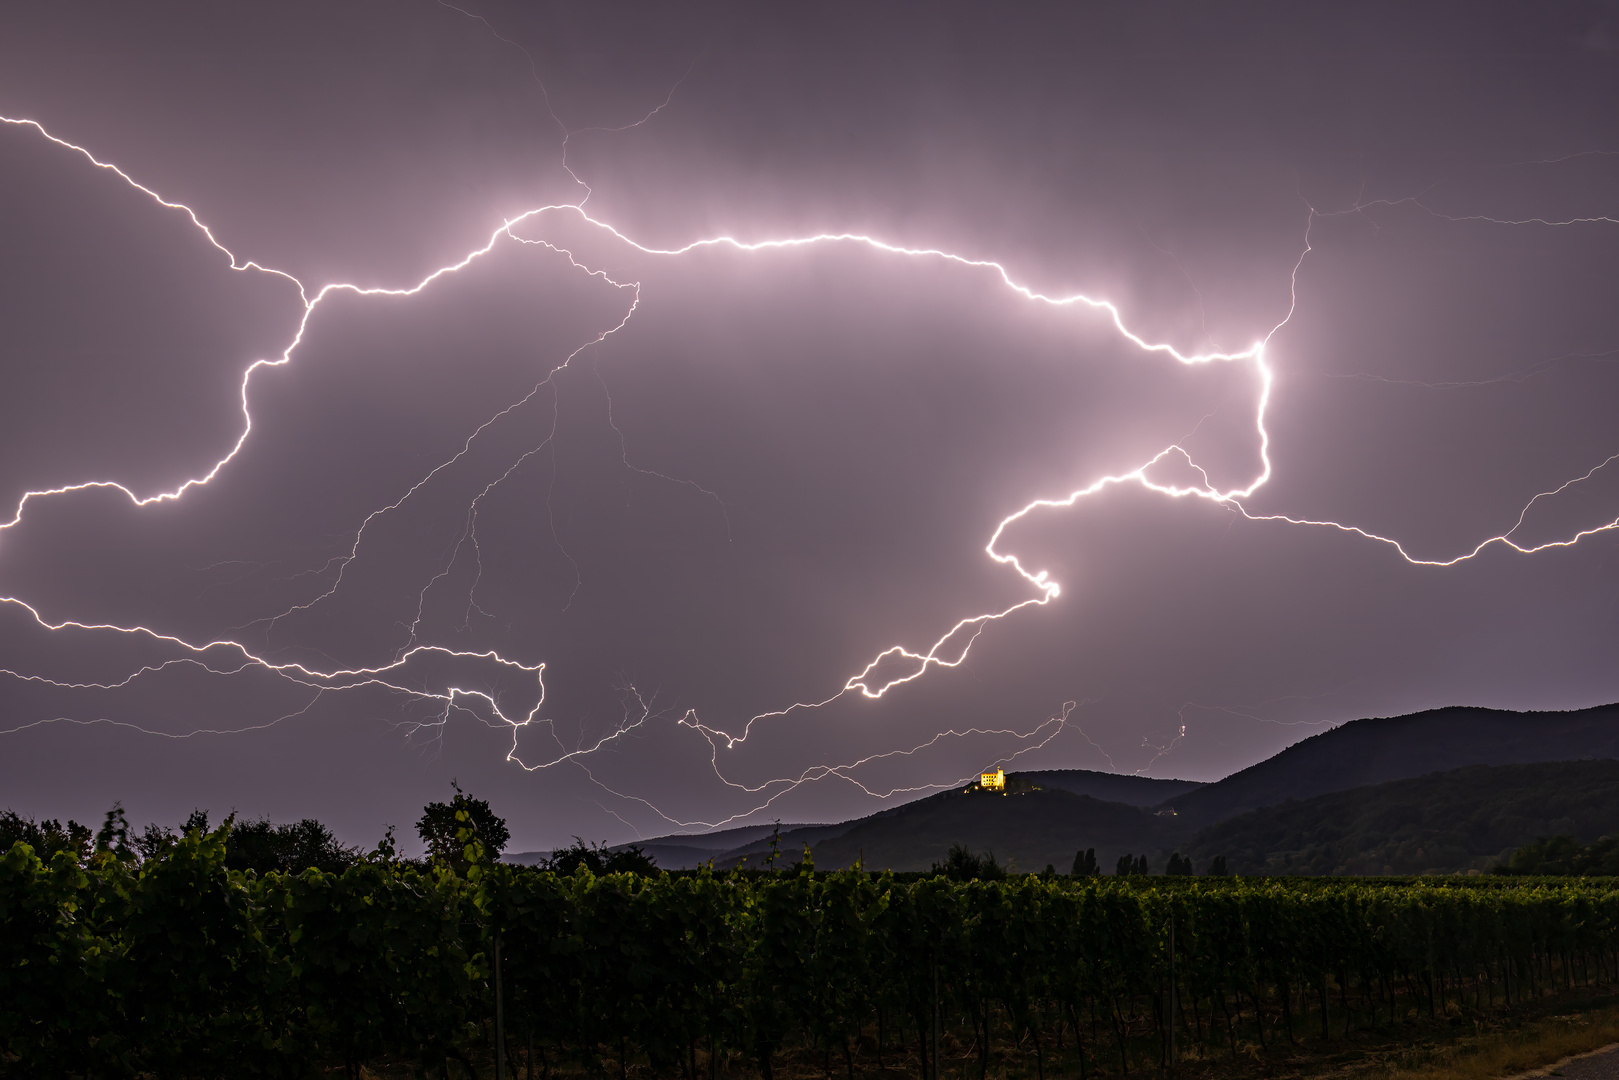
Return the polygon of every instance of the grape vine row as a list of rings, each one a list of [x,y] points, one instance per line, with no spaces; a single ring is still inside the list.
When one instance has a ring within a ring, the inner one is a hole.
[[[787,1059],[854,1074],[874,1061],[937,1079],[941,1033],[956,1050],[944,1072],[979,1074],[1014,1042],[1043,1078],[1055,1051],[1086,1070],[1118,1074],[1163,1063],[1173,1041],[1204,1054],[1404,1020],[1408,1012],[1497,1007],[1581,980],[1619,981],[1619,884],[1612,879],[1493,878],[1413,880],[1014,877],[993,883],[846,870],[593,876],[586,868],[570,876],[489,862],[472,834],[458,867],[404,865],[379,853],[342,873],[252,874],[224,868],[226,829],[188,834],[163,856],[135,865],[105,851],[82,862],[64,851],[46,862],[19,842],[0,861],[0,1073],[19,1076],[304,1076],[321,1066],[409,1060],[426,1075],[442,1075],[448,1058],[473,1075],[494,1055],[494,943],[499,937],[506,1058],[531,1070],[627,1074],[628,1068],[692,1080],[738,1066],[769,1080]]]

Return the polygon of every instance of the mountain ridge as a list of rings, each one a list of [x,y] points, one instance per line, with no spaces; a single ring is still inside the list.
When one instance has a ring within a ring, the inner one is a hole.
[[[1619,760],[1598,760],[1472,766],[1292,801],[1235,816],[1201,830],[1186,846],[1195,866],[1202,867],[1218,855],[1226,858],[1229,871],[1242,874],[1370,875],[1483,872],[1509,860],[1516,848],[1543,837],[1562,835],[1584,844],[1619,833]]]
[[[779,826],[780,858],[793,862],[807,843],[818,866],[828,868],[860,862],[871,869],[922,870],[943,859],[951,843],[962,843],[1026,870],[1068,870],[1076,850],[1094,847],[1105,870],[1121,854],[1146,855],[1155,867],[1174,849],[1183,847],[1201,859],[1214,851],[1204,833],[1220,824],[1259,810],[1468,768],[1619,759],[1619,703],[1576,710],[1519,712],[1457,705],[1398,716],[1357,719],[1302,740],[1257,763],[1211,784],[1078,770],[1039,770],[1007,774],[1008,793],[981,792],[976,785],[945,791],[837,824]],[[777,825],[753,825],[704,834],[674,834],[637,843],[664,868],[678,870],[710,862],[718,869],[761,863]],[[1297,868],[1324,865],[1330,857],[1320,851],[1286,864]],[[1492,853],[1468,850],[1471,862],[1485,861]],[[524,861],[546,853],[522,853],[507,860]]]
[[[1619,707],[1618,703],[1578,710],[1517,712],[1456,705],[1399,716],[1358,719],[1305,739],[1248,768],[1160,804],[1200,827],[1281,802],[1476,765],[1501,765],[1619,757]]]

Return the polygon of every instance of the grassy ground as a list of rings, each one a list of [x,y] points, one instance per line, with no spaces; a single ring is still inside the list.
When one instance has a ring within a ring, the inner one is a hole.
[[[1564,1058],[1619,1043],[1619,996],[1611,988],[1568,991],[1507,1009],[1480,1011],[1451,1006],[1446,1017],[1430,1019],[1411,1009],[1403,1022],[1376,1030],[1362,1029],[1324,1040],[1318,1034],[1289,1045],[1284,1039],[1262,1049],[1255,1043],[1239,1043],[1238,1052],[1194,1053],[1184,1056],[1173,1073],[1183,1080],[1289,1080],[1293,1078],[1341,1078],[1345,1080],[1495,1080],[1549,1067]],[[1035,1080],[1034,1070],[1015,1066],[1005,1070],[1002,1080]],[[1077,1077],[1077,1062],[1062,1061],[1064,1077]],[[976,1079],[976,1068],[959,1075]]]
[[[1391,1080],[1487,1080],[1541,1072],[1568,1057],[1619,1045],[1619,1005],[1608,1004],[1583,1011],[1545,1017],[1524,1023],[1512,1029],[1487,1033],[1451,1046],[1433,1048],[1413,1058],[1412,1064],[1398,1066],[1387,1072]]]

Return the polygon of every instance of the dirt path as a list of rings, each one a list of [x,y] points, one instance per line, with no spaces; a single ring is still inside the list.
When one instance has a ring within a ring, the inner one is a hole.
[[[1518,1075],[1510,1080],[1528,1080],[1546,1077],[1558,1077],[1567,1080],[1619,1080],[1619,1043],[1611,1043],[1596,1050],[1568,1057],[1548,1066]]]

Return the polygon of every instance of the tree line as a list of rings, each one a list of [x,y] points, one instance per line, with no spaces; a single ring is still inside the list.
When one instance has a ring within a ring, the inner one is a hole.
[[[97,852],[110,851],[122,862],[139,864],[163,856],[188,832],[210,832],[210,814],[197,808],[176,829],[152,821],[136,832],[129,824],[123,807],[115,802],[97,831],[70,819],[64,826],[58,819],[33,820],[9,809],[0,813],[0,851],[7,851],[16,843],[25,843],[46,861],[63,850],[82,863]],[[274,823],[267,818],[239,820],[232,813],[226,834],[225,867],[230,870],[294,873],[310,868],[339,874],[367,857],[364,848],[343,844],[329,827],[314,817],[288,823]],[[466,794],[455,780],[450,781],[456,797],[450,802],[428,802],[415,828],[428,854],[416,864],[424,867],[434,861],[454,863],[461,855],[456,812],[463,812],[485,850],[498,859],[510,836],[506,821],[494,813],[487,802]],[[398,864],[411,861],[398,858],[391,826],[377,848]]]

